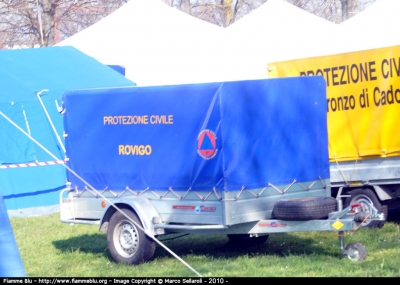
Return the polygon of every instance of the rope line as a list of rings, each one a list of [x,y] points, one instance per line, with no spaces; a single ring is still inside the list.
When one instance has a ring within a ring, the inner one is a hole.
[[[138,224],[134,221],[113,203],[107,198],[99,192],[92,186],[81,177],[74,171],[65,164],[62,164],[65,168],[85,184],[94,192],[101,197],[127,218],[131,222],[137,226],[140,229],[148,236],[156,242],[187,267],[198,276],[201,277],[203,276],[199,273],[187,263],[171,250],[152,235],[148,233],[143,229],[141,225]],[[14,122],[4,114],[0,110],[0,115],[2,116],[15,127],[36,144],[41,148],[48,154],[56,160],[58,158],[54,155],[42,145],[31,136],[22,129]]]

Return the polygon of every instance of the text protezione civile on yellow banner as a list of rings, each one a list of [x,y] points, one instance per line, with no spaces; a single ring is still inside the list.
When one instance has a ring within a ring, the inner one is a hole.
[[[343,161],[371,157],[400,156],[400,46],[391,47],[340,54],[270,63],[267,70],[267,77],[272,78],[294,76],[323,76],[327,86],[327,100],[329,153],[331,161]]]

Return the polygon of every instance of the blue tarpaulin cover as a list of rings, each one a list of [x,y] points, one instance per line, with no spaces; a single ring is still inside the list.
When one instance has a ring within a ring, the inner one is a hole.
[[[37,96],[38,92],[42,91],[41,98],[61,140],[64,141],[62,115],[58,112],[56,102],[61,107],[61,98],[64,91],[81,88],[88,88],[126,86],[134,86],[135,84],[111,68],[100,63],[72,47],[49,47],[42,48],[0,51],[0,111],[8,117],[45,147],[60,160],[64,159],[65,155],[48,120]],[[2,192],[7,210],[14,210],[19,214],[24,215],[26,211],[18,211],[22,209],[34,209],[35,214],[44,214],[42,207],[58,205],[59,201],[59,190],[65,187],[66,180],[65,169],[62,165],[34,166],[32,163],[41,163],[55,161],[52,157],[35,144],[5,119],[0,116],[0,188]],[[10,169],[6,166],[15,166]],[[25,163],[31,163],[29,167]]]
[[[169,86],[121,88],[71,91],[64,94],[63,99],[66,112],[64,116],[68,165],[92,186],[98,189],[126,189],[167,189],[171,187],[175,190],[208,190],[213,189],[231,191],[244,187],[248,189],[264,187],[271,183],[276,185],[289,184],[295,179],[300,182],[329,178],[329,167],[327,137],[325,84],[322,77],[290,78]],[[70,172],[67,176],[73,187],[84,188],[84,183]]]

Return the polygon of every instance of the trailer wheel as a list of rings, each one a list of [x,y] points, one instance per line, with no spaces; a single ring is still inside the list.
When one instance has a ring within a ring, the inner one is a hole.
[[[135,213],[128,209],[122,209],[123,212],[136,223],[133,223],[126,217],[118,211],[113,214],[110,220],[107,233],[107,241],[109,250],[111,255],[116,262],[121,262],[130,265],[138,264],[149,260],[153,257],[155,249],[155,242],[144,233],[136,224],[142,226],[141,222]]]
[[[387,205],[382,205],[377,197],[373,191],[369,189],[358,189],[350,191],[350,197],[346,198],[345,203],[345,208],[352,204],[361,203],[363,211],[368,214],[372,214],[372,210],[366,202],[373,205],[377,209],[379,213],[383,213],[385,217],[385,220],[379,221],[367,221],[361,225],[366,228],[382,228],[385,224],[388,213],[388,209]]]
[[[309,220],[322,219],[327,218],[329,213],[336,211],[337,206],[337,202],[334,198],[330,197],[305,197],[307,198],[302,198],[284,199],[277,201],[274,206],[273,213],[274,217],[278,219],[285,220]]]
[[[346,249],[346,254],[349,259],[353,261],[361,261],[365,259],[367,255],[366,249],[365,248],[362,244],[357,242],[353,242],[353,243],[348,244],[345,249]]]
[[[152,259],[154,255],[156,248],[156,243],[153,241],[151,241],[149,245],[147,250],[145,252],[144,261],[148,261]],[[148,238],[147,235],[146,238]]]
[[[261,244],[265,243],[268,240],[269,234],[256,237],[250,237],[250,235],[248,234],[228,234],[227,236],[229,240],[230,243],[236,245],[246,245],[257,244]]]

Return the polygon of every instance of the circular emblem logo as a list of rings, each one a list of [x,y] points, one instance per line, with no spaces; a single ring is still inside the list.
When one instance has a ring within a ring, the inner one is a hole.
[[[203,130],[198,136],[198,149],[197,151],[199,155],[203,158],[207,160],[211,159],[215,157],[218,151],[217,149],[216,138],[217,140],[215,133],[209,130]]]

